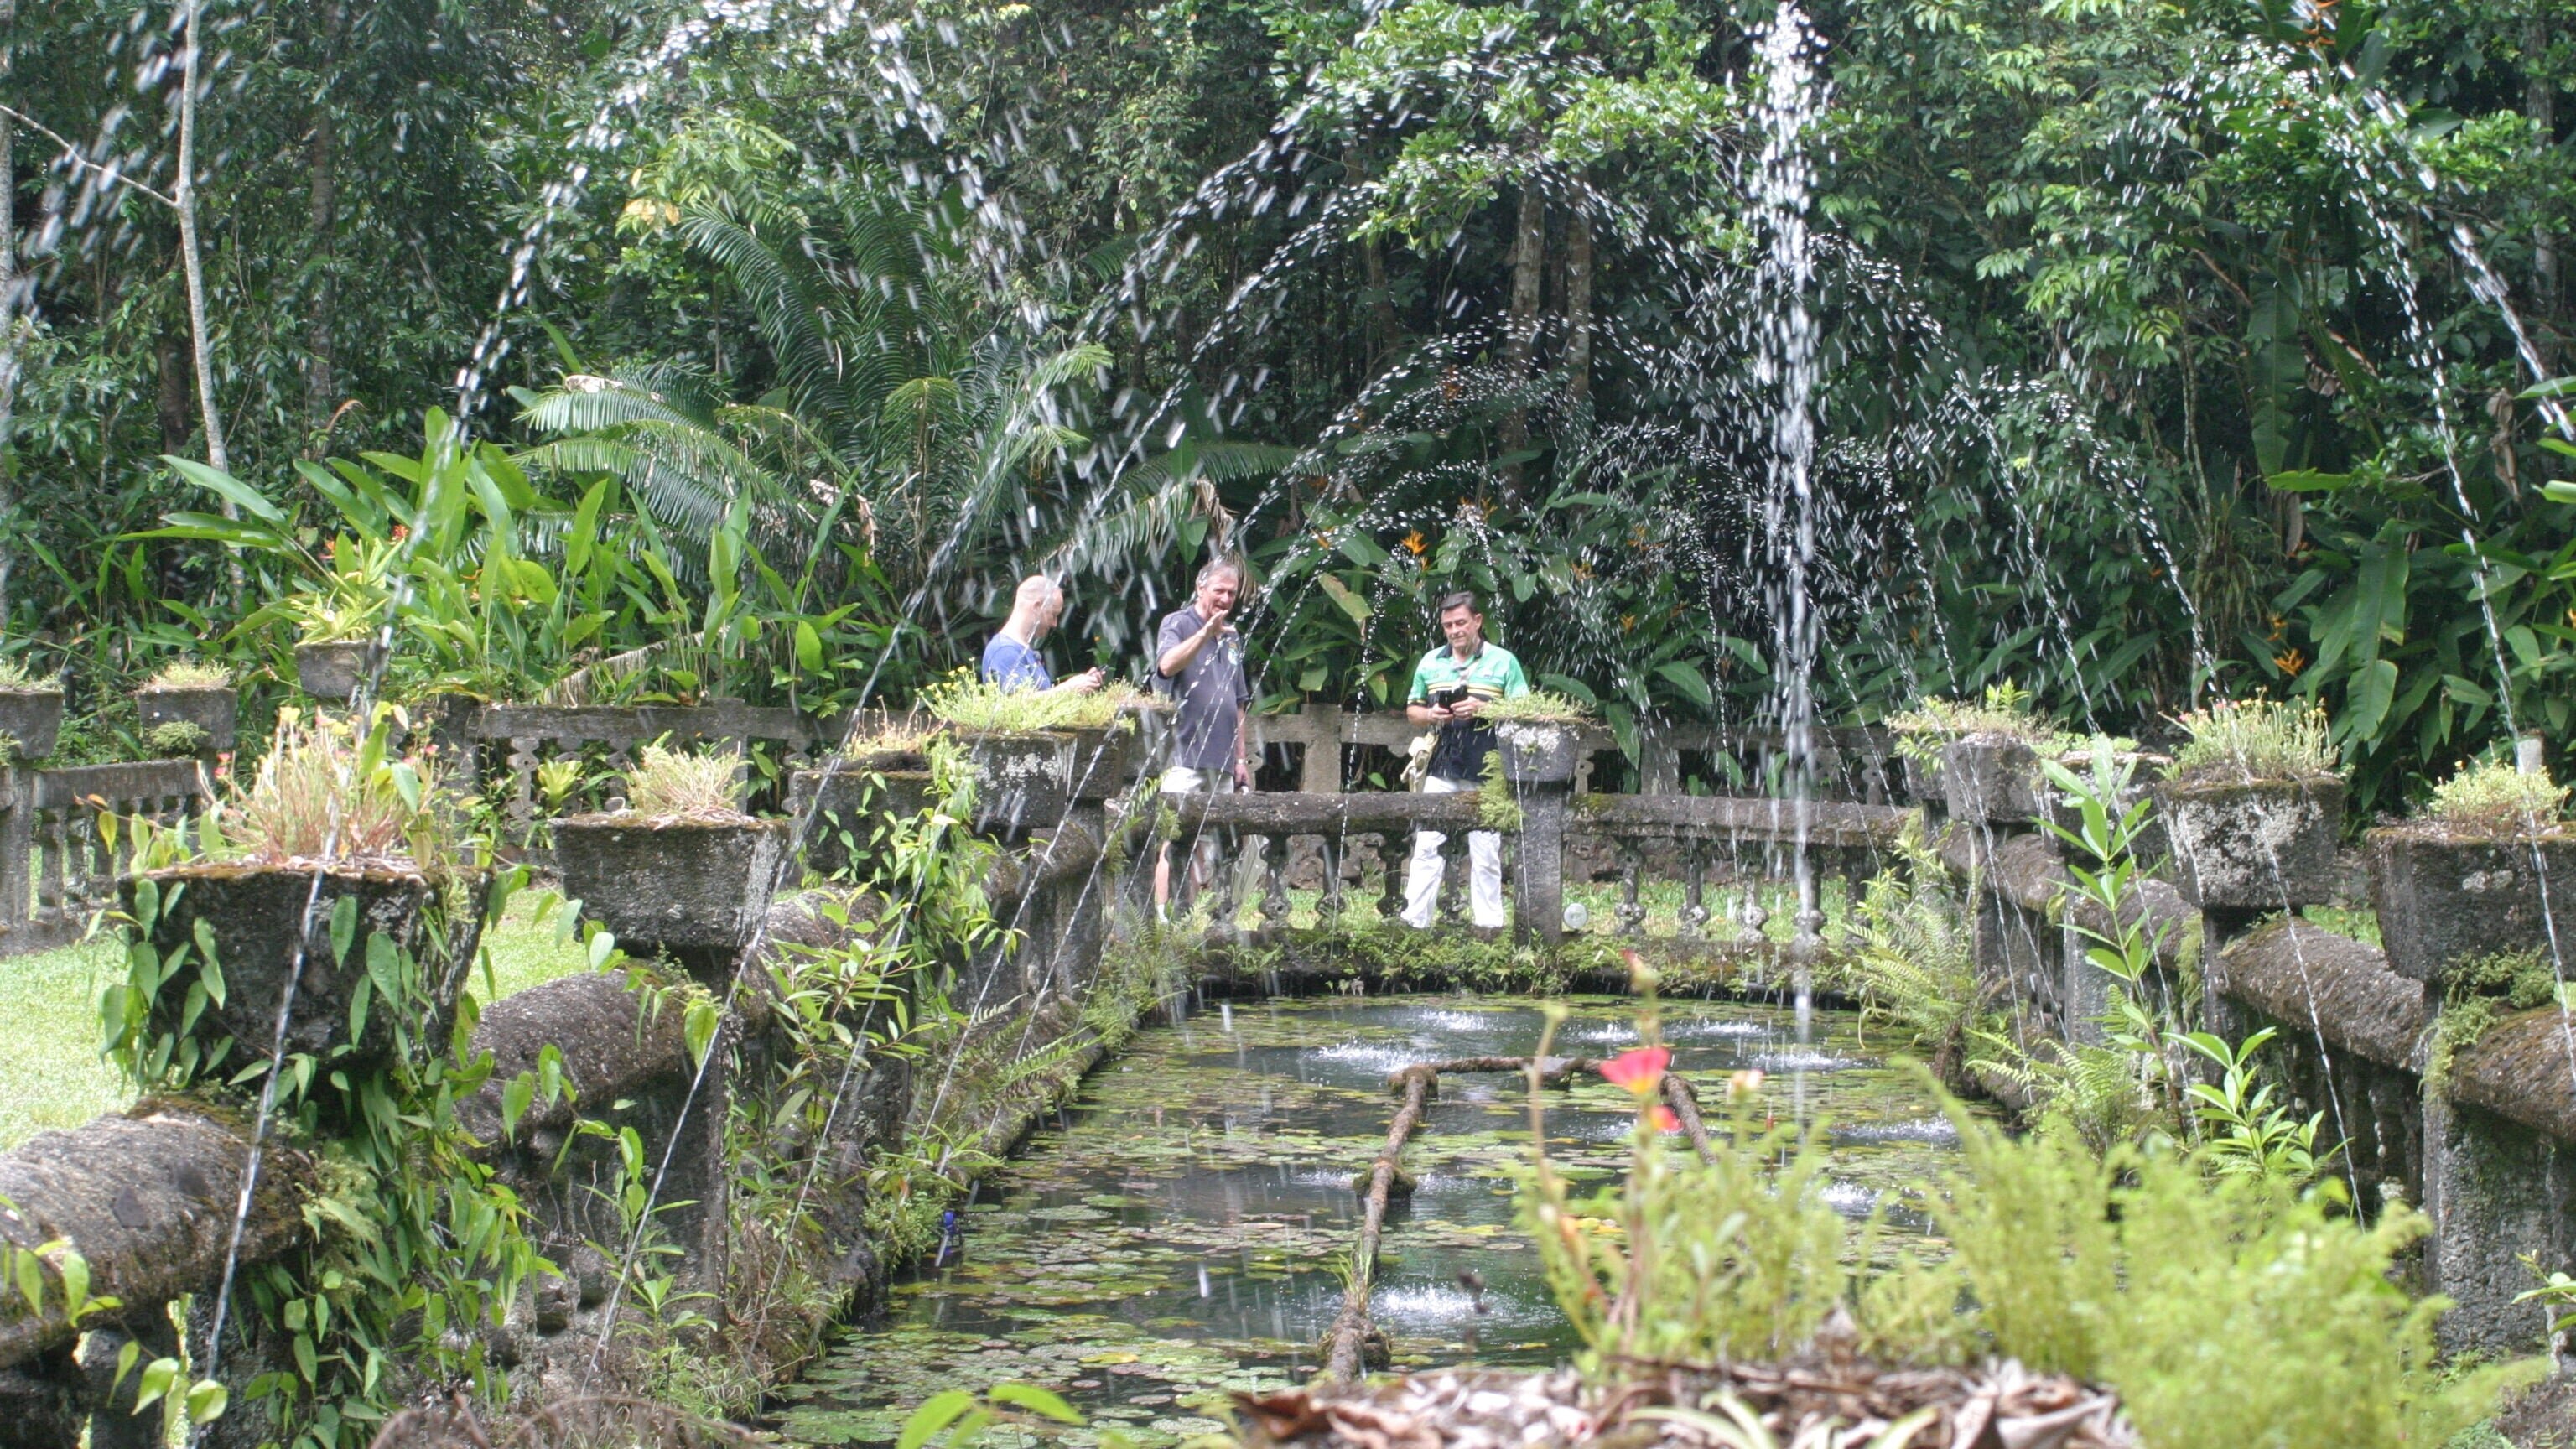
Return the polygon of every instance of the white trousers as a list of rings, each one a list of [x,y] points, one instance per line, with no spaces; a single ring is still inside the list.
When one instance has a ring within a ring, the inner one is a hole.
[[[1470,831],[1468,837],[1470,863],[1470,892],[1472,919],[1477,927],[1498,928],[1506,924],[1502,894],[1500,834],[1487,831]],[[1440,850],[1447,836],[1439,832],[1424,831],[1417,833],[1406,880],[1406,905],[1401,919],[1418,930],[1431,927],[1444,872]],[[1470,791],[1477,787],[1432,776],[1424,779],[1423,792],[1437,794]]]

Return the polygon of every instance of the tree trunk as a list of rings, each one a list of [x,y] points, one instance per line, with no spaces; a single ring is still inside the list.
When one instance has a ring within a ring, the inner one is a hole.
[[[1588,210],[1579,207],[1569,218],[1566,241],[1565,297],[1567,332],[1563,358],[1570,395],[1579,402],[1589,399],[1593,322],[1593,229]]]
[[[156,413],[163,454],[177,454],[186,451],[194,423],[187,343],[182,335],[165,325],[155,344],[157,384]]]
[[[314,454],[322,453],[337,400],[335,312],[336,308],[336,164],[338,144],[336,111],[327,87],[314,104],[308,148],[309,184],[309,223],[318,277],[308,327],[307,416]],[[347,23],[347,0],[332,0],[325,8],[316,72],[325,76],[335,74]]]
[[[1516,388],[1526,382],[1535,345],[1545,263],[1546,204],[1535,177],[1524,183],[1519,200],[1513,252],[1513,268],[1504,351],[1507,384]],[[1526,407],[1517,400],[1508,408],[1499,436],[1505,452],[1519,452],[1527,443]],[[1505,464],[1502,470],[1508,488],[1519,491],[1524,470],[1519,460]]]
[[[16,265],[16,240],[13,143],[14,123],[0,116],[0,517],[10,516],[14,508],[14,396],[19,370],[20,335],[18,326],[19,276]],[[6,93],[12,69],[16,0],[0,0],[0,93]],[[4,541],[0,541],[0,624],[8,620],[12,557]]]
[[[1391,300],[1383,251],[1376,236],[1360,239],[1358,246],[1368,300],[1371,331],[1369,360],[1371,365],[1394,352],[1400,339],[1401,328]],[[1369,175],[1365,161],[1355,146],[1345,156],[1345,171],[1353,180],[1365,181]]]
[[[2534,313],[2538,324],[2529,330],[2544,371],[2556,372],[2555,345],[2559,324],[2559,270],[2555,244],[2556,217],[2544,213],[2533,233]],[[2535,16],[2527,25],[2525,41],[2525,113],[2538,129],[2543,146],[2556,145],[2555,88],[2546,70],[2550,34],[2546,20]]]
[[[172,194],[179,228],[197,398],[205,434],[208,461],[217,469],[230,471],[216,400],[208,333],[207,306],[195,200],[194,150],[200,53],[200,0],[186,0],[183,45],[177,173]],[[237,517],[237,510],[226,500],[225,516]]]

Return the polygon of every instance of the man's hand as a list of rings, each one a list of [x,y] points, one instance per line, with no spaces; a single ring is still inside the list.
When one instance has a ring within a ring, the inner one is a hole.
[[[1234,764],[1234,779],[1238,790],[1249,791],[1252,787],[1252,773],[1245,758],[1238,757]]]
[[[1065,681],[1061,688],[1070,693],[1085,694],[1097,691],[1105,682],[1105,671],[1097,666]]]
[[[1230,610],[1212,610],[1199,632],[1202,639],[1212,640],[1233,632],[1230,623]]]
[[[1471,695],[1459,700],[1447,709],[1445,717],[1453,719],[1465,719],[1470,718],[1477,713],[1481,702]]]

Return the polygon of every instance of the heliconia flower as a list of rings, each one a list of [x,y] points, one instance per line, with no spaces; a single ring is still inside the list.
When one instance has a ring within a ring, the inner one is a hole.
[[[1658,1087],[1671,1055],[1668,1049],[1660,1047],[1638,1047],[1601,1064],[1600,1070],[1607,1080],[1641,1097],[1652,1094]]]
[[[1656,1131],[1669,1134],[1681,1131],[1681,1123],[1676,1114],[1666,1105],[1656,1104],[1649,1108],[1646,1114],[1646,1120]]]

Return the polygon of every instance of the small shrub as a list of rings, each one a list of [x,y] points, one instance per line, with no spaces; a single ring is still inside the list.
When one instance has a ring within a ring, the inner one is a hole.
[[[0,692],[57,692],[60,684],[54,677],[33,675],[22,661],[14,658],[0,658]]]
[[[653,818],[739,818],[743,815],[735,802],[735,780],[740,761],[728,754],[710,753],[691,754],[667,749],[657,743],[642,748],[638,766],[627,778],[628,811]]]
[[[2258,698],[2241,701],[2225,701],[2174,718],[2188,738],[2176,752],[2168,777],[2187,783],[2242,782],[2310,779],[2337,774],[2340,760],[2323,706]]]
[[[446,854],[439,805],[431,797],[426,768],[414,760],[387,758],[388,716],[382,715],[363,739],[349,723],[318,715],[308,720],[294,710],[281,711],[274,745],[237,801],[230,835],[232,844],[246,860],[269,864],[326,859],[346,861],[405,859],[429,869],[443,863]]]
[[[1118,718],[1120,711],[1141,698],[1141,692],[1123,683],[1112,683],[1090,693],[1010,689],[976,678],[970,670],[960,670],[946,681],[923,690],[922,701],[931,714],[963,734],[1014,733],[1031,731],[1106,728]]]
[[[2518,835],[2535,830],[2544,833],[2555,831],[2564,821],[2570,789],[2554,783],[2546,773],[2523,773],[2503,761],[2489,761],[2465,767],[2433,790],[2427,814],[2446,828],[2465,833],[2493,835]]]
[[[234,682],[232,672],[224,666],[199,661],[179,660],[165,665],[145,683],[144,690],[195,690],[230,688]]]
[[[1954,1110],[1968,1168],[1929,1201],[1969,1297],[1972,1321],[1997,1354],[2112,1385],[2143,1442],[2165,1449],[2235,1449],[2244,1445],[2433,1446],[2490,1412],[2504,1384],[2545,1364],[2444,1371],[2431,1332],[2447,1300],[2410,1298],[2391,1276],[2396,1258],[2425,1231],[2424,1217],[2392,1204],[2367,1228],[2353,1218],[2331,1180],[2303,1193],[2276,1177],[2212,1174],[2198,1156],[2126,1148],[2104,1161],[2049,1133],[2019,1140]],[[2216,1365],[2263,1363],[2262,1376],[2228,1375],[2224,1392],[2211,1391]]]
[[[917,716],[871,715],[847,733],[840,744],[840,753],[852,758],[881,754],[913,754],[925,751],[930,740],[942,732],[939,726]]]
[[[1925,696],[1911,709],[1888,718],[1886,725],[1898,735],[1897,748],[1901,755],[1918,760],[1938,760],[1947,744],[1971,734],[1998,733],[2020,737],[2037,748],[2055,741],[2060,733],[2053,723],[2035,713],[2030,693],[2009,682],[1986,687],[1978,703]]]
[[[198,755],[205,750],[211,737],[203,727],[188,721],[170,721],[155,726],[147,731],[144,740],[147,751],[155,758],[175,758]]]
[[[0,763],[11,763],[23,758],[23,744],[13,731],[0,730]]]
[[[1478,711],[1479,718],[1488,723],[1522,722],[1554,724],[1583,724],[1595,719],[1595,713],[1590,706],[1568,695],[1544,689],[1532,689],[1521,695],[1494,700],[1483,704]]]

